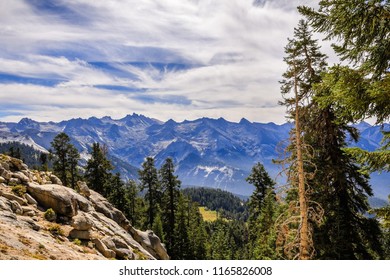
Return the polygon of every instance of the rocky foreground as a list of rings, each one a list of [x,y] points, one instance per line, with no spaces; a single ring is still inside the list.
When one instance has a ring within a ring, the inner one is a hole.
[[[169,259],[165,249],[156,235],[151,231],[144,232],[133,228],[122,212],[112,206],[104,197],[88,188],[84,182],[78,182],[78,192],[62,185],[61,181],[51,173],[31,170],[20,160],[0,154],[0,260],[19,260],[41,259],[64,260],[80,260],[129,259],[133,260],[148,259]]]

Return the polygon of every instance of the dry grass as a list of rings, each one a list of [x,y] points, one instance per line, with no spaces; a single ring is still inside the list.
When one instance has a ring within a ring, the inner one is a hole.
[[[217,220],[218,216],[217,211],[213,210],[210,210],[205,207],[199,207],[199,210],[202,216],[204,221],[212,222]]]

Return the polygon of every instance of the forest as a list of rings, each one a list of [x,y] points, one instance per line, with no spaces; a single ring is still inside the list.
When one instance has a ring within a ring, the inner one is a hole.
[[[114,168],[108,157],[108,150],[104,144],[93,143],[90,152],[90,158],[84,167],[79,167],[80,155],[67,134],[61,132],[53,139],[51,155],[33,155],[37,168],[52,169],[64,185],[77,189],[77,181],[85,180],[90,188],[100,193],[124,213],[134,226],[143,230],[151,229],[160,237],[172,259],[292,259],[307,260],[311,259],[352,260],[390,259],[390,205],[372,209],[367,200],[373,193],[368,181],[371,172],[390,172],[390,131],[383,131],[382,148],[372,152],[347,147],[347,138],[359,139],[358,131],[350,125],[368,119],[374,119],[378,125],[388,122],[390,114],[390,7],[388,1],[371,0],[367,1],[357,0],[353,1],[320,1],[317,9],[304,6],[297,7],[302,18],[294,29],[293,37],[286,40],[284,61],[287,69],[281,78],[281,97],[280,106],[285,106],[288,119],[294,124],[283,158],[275,159],[273,163],[282,165],[286,185],[277,185],[260,162],[255,164],[246,181],[255,187],[247,202],[223,191],[203,188],[182,188],[180,179],[175,174],[175,166],[172,158],[167,158],[160,168],[156,167],[153,157],[147,157],[138,171],[139,180],[123,182],[119,173],[111,172]],[[320,42],[316,39],[315,32],[332,42],[333,49],[343,63],[328,66],[327,56],[321,52]],[[219,217],[214,221],[205,221],[199,210],[200,205],[216,211]],[[11,145],[6,147],[14,157],[27,157],[22,153],[32,153]]]

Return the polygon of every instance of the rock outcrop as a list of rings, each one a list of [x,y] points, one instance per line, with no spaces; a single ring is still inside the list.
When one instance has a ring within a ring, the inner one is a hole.
[[[133,228],[122,212],[115,208],[101,195],[89,189],[83,181],[78,183],[77,191],[62,185],[60,180],[51,172],[31,171],[22,161],[0,154],[0,259],[169,259],[165,249],[156,235],[152,231],[143,232]],[[45,218],[45,212],[54,210],[57,221],[51,222]]]

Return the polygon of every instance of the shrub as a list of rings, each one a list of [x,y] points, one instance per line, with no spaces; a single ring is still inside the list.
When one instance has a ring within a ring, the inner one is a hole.
[[[76,238],[76,239],[73,240],[73,243],[78,246],[82,246],[80,245],[82,244],[80,240]]]
[[[17,186],[12,186],[11,191],[16,195],[20,197],[23,197],[26,192],[26,187],[22,185],[15,185]]]
[[[54,224],[48,228],[48,232],[49,231],[54,235],[58,235],[63,236],[64,234],[64,233],[61,227],[59,226],[61,225],[55,224]]]
[[[45,219],[51,222],[57,221],[56,220],[57,217],[55,211],[51,208],[49,208],[49,210],[48,208],[44,214]]]

